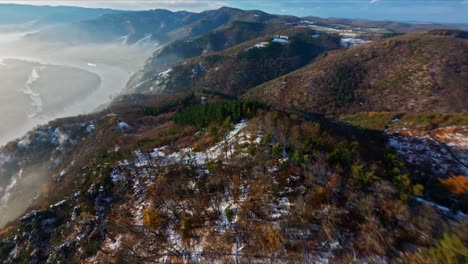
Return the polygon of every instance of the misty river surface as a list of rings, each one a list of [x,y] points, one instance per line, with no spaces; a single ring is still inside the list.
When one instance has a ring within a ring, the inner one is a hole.
[[[0,112],[0,146],[10,141],[21,137],[36,126],[46,123],[56,118],[89,113],[108,102],[122,91],[131,74],[142,66],[148,53],[136,47],[130,47],[114,44],[103,44],[75,46],[68,46],[63,44],[39,43],[27,43],[21,40],[21,35],[0,34]]]
[[[0,31],[0,112],[0,147],[13,140],[25,136],[27,132],[39,125],[46,124],[50,121],[57,118],[89,113],[107,104],[125,88],[126,84],[132,73],[143,67],[145,59],[151,54],[152,50],[138,46],[131,46],[120,43],[90,44],[71,45],[66,43],[36,42],[27,41],[24,37],[25,33],[4,33]],[[21,215],[41,192],[44,184],[49,178],[47,164],[34,164],[0,176],[0,229],[5,224]],[[0,162],[2,157],[0,152]]]
[[[0,111],[5,114],[0,116],[0,145],[22,136],[36,125],[43,124],[55,118],[87,113],[91,112],[101,105],[109,101],[111,97],[117,95],[124,86],[129,76],[127,72],[115,67],[103,65],[97,66],[92,70],[85,70],[75,67],[59,65],[52,65],[42,62],[37,62],[14,59],[2,59],[0,66],[0,78],[2,82],[0,86]]]

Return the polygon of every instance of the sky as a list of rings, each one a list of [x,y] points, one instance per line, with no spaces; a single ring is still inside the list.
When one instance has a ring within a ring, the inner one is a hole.
[[[175,10],[185,10],[199,12],[205,10],[218,8],[222,6],[227,6],[245,9],[257,9],[276,14],[286,14],[298,16],[309,16],[351,18],[357,18],[375,20],[386,20],[420,22],[459,23],[468,23],[468,0],[373,0],[251,0],[136,0],[132,1],[126,0],[44,0],[0,0],[0,3],[13,3],[43,5],[61,5],[91,7],[102,7],[127,10],[142,10],[160,8]]]

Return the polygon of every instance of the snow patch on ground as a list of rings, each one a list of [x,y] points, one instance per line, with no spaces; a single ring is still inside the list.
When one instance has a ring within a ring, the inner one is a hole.
[[[281,197],[277,202],[277,203],[272,204],[272,213],[271,217],[274,219],[278,219],[285,216],[289,215],[291,212],[291,207],[292,205],[287,197]]]
[[[283,44],[287,44],[289,41],[286,39],[280,38],[276,38],[276,37],[272,39],[272,42]]]
[[[61,145],[63,145],[69,138],[67,134],[61,132],[60,128],[56,127],[52,134],[51,143]]]
[[[359,35],[356,33],[340,33],[339,35],[346,38],[355,38]]]
[[[65,199],[61,201],[56,203],[56,204],[51,205],[50,207],[51,209],[59,207],[65,204],[65,203],[69,200]]]
[[[30,135],[28,135],[24,136],[19,142],[18,140],[17,146],[21,148],[27,148],[31,142],[31,140],[29,136]]]
[[[362,40],[364,39],[355,38],[351,37],[352,38],[342,38],[340,39],[340,43],[343,47],[348,48],[356,47],[356,46],[368,43],[371,41]]]
[[[450,214],[451,212],[451,210],[447,207],[443,206],[433,202],[425,200],[419,197],[417,197],[416,200],[417,202],[428,205],[437,209],[442,212]],[[456,217],[461,218],[465,218],[468,216],[463,213],[464,212],[458,211],[456,215]]]
[[[165,71],[159,73],[158,75],[163,78],[165,78],[169,77],[169,75],[173,70],[174,69],[170,68]]]
[[[119,122],[118,125],[117,125],[120,130],[124,130],[130,127],[126,122]]]
[[[95,130],[95,125],[93,124],[89,124],[86,128],[86,132],[89,133],[90,133]]]
[[[168,69],[159,73],[155,75],[155,80],[153,81],[153,85],[148,89],[152,92],[156,88],[159,90],[164,90],[168,81],[170,74],[174,70],[171,68]],[[144,81],[134,86],[134,88],[136,88],[149,81]]]
[[[269,44],[269,42],[259,42],[261,43],[257,43],[252,47],[255,48],[264,48],[268,46]]]
[[[115,170],[114,169],[111,173],[111,177],[113,182],[116,182],[121,181],[125,178],[124,177],[121,171]]]
[[[115,240],[116,241],[110,242],[108,242],[105,244],[108,249],[114,251],[118,250],[121,246],[122,235],[120,233]]]
[[[389,136],[388,145],[396,151],[407,162],[422,169],[429,169],[434,173],[441,176],[454,175],[468,175],[468,169],[466,166],[468,163],[468,128],[443,128],[434,130],[429,132],[403,128],[395,130],[387,130],[386,133]]]
[[[198,165],[204,165],[210,160],[222,159],[227,160],[235,153],[234,144],[240,144],[250,142],[246,138],[250,136],[246,133],[240,133],[246,126],[246,121],[242,120],[240,123],[235,125],[233,129],[223,139],[213,146],[205,151],[196,152],[191,148],[186,148],[182,149],[177,152],[173,152],[167,155],[166,154],[167,147],[156,148],[149,156],[137,151],[133,153],[136,158],[136,166],[147,166],[149,163],[151,158],[155,159],[161,164],[166,166],[176,164],[182,162],[187,163],[195,163]],[[257,137],[256,141],[258,141]]]

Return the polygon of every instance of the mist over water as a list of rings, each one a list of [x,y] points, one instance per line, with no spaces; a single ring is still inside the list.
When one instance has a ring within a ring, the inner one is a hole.
[[[0,81],[0,111],[6,114],[0,115],[0,146],[10,141],[21,137],[28,131],[38,125],[45,124],[55,118],[89,113],[108,102],[122,91],[131,74],[141,68],[145,60],[153,50],[135,45],[129,46],[122,43],[102,44],[70,45],[65,43],[33,42],[23,37],[29,32],[2,32],[0,27]]]
[[[29,206],[34,199],[39,196],[43,190],[44,184],[48,180],[47,167],[43,164],[38,164],[25,169],[22,169],[10,179],[5,187],[0,186],[0,228],[1,228],[10,221],[15,219],[20,216]]]
[[[0,147],[13,140],[22,137],[29,131],[39,125],[45,124],[56,118],[90,113],[109,102],[123,90],[131,74],[142,67],[146,58],[153,52],[152,48],[135,45],[130,46],[124,43],[73,45],[65,43],[57,43],[30,41],[24,37],[29,31],[14,31],[0,25],[0,113]],[[15,219],[22,214],[30,206],[32,201],[41,194],[44,184],[48,182],[51,176],[46,164],[36,164],[30,166],[17,168],[8,172],[0,172],[0,228],[10,221]],[[0,151],[0,166],[12,157],[5,156]]]

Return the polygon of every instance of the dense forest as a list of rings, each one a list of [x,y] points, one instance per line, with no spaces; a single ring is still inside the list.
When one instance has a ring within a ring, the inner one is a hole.
[[[252,101],[238,100],[233,100],[231,101],[211,102],[190,107],[177,114],[174,119],[175,123],[181,125],[193,125],[201,128],[209,125],[214,122],[220,124],[224,122],[229,124],[232,122],[238,123],[243,117],[249,117],[255,114],[256,109],[261,105]]]

